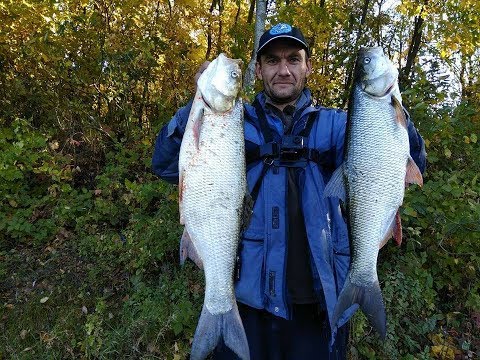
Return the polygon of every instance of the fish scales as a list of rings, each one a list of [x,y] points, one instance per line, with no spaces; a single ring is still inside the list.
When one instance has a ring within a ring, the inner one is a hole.
[[[347,178],[347,195],[349,199],[349,217],[355,220],[351,227],[351,234],[353,246],[352,262],[350,279],[357,284],[370,283],[372,278],[378,280],[376,268],[378,248],[384,237],[389,224],[403,200],[403,193],[406,164],[409,155],[408,136],[406,129],[400,126],[392,120],[395,115],[392,105],[388,102],[375,100],[362,93],[359,88],[354,88],[354,96],[357,104],[353,109],[351,127],[348,143],[349,151],[345,161]],[[380,217],[379,214],[388,214]]]
[[[243,108],[242,102],[238,95],[241,87],[241,61],[227,58],[224,54],[220,54],[206,69],[199,78],[197,91],[188,120],[181,146],[179,157],[179,168],[180,222],[186,226],[181,242],[181,263],[188,256],[203,268],[205,276],[205,288],[204,303],[193,341],[190,358],[194,360],[206,359],[223,337],[225,344],[243,360],[249,360],[248,343],[238,309],[234,293],[233,275],[242,223],[243,210],[247,191],[245,163]]]
[[[232,243],[232,239],[238,242],[240,223],[239,213],[242,209],[245,194],[243,190],[246,186],[242,112],[242,103],[239,99],[231,113],[218,115],[213,113],[204,115],[202,126],[202,131],[199,138],[199,151],[184,178],[189,187],[194,188],[195,192],[186,191],[183,199],[184,217],[189,219],[186,225],[188,233],[196,239],[195,244],[201,258],[209,257],[208,261],[204,261],[206,284],[205,304],[212,314],[224,313],[232,308],[233,282],[224,282],[225,274],[232,274],[236,255],[236,246],[225,246],[225,244]]]
[[[401,242],[401,226],[398,210],[403,201],[405,182],[422,183],[420,171],[411,158],[409,152],[409,143],[406,118],[401,105],[401,98],[397,83],[398,71],[384,54],[382,49],[377,47],[361,49],[358,55],[349,106],[344,161],[342,165],[335,171],[325,189],[324,196],[336,196],[346,202],[348,218],[349,234],[352,246],[352,254],[350,267],[344,286],[339,295],[332,319],[332,323],[335,329],[343,315],[353,304],[358,304],[382,338],[386,337],[386,314],[377,273],[377,261],[380,248],[393,234],[397,242]]]

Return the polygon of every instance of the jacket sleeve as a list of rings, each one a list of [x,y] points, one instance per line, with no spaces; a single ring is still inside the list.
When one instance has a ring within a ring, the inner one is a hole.
[[[425,143],[418,131],[415,127],[413,122],[408,112],[404,109],[407,115],[408,123],[408,132],[410,148],[410,154],[415,162],[419,168],[422,174],[425,172],[426,166],[426,156]]]
[[[152,159],[152,169],[154,173],[164,180],[174,184],[178,184],[178,163],[180,147],[182,139],[188,119],[189,114],[192,106],[193,100],[191,100],[188,104],[178,110],[171,120],[160,131],[156,139],[154,151]]]

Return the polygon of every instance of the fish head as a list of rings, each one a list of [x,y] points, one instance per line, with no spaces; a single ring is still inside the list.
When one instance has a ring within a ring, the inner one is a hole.
[[[391,61],[384,53],[382,47],[371,47],[369,48],[361,48],[359,51],[356,64],[355,76],[356,82],[364,92],[374,97],[385,97],[388,95],[393,95],[401,100],[398,88],[398,71]]]
[[[225,54],[221,53],[218,57],[213,60],[198,79],[197,86],[205,102],[210,109],[215,112],[225,112],[231,110],[240,91],[242,83],[242,60],[228,58]]]

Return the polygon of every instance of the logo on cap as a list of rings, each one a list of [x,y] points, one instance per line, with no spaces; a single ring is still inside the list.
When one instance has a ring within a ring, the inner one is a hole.
[[[271,35],[275,35],[288,33],[292,31],[292,27],[288,24],[282,23],[280,23],[271,28],[271,30],[269,31]]]

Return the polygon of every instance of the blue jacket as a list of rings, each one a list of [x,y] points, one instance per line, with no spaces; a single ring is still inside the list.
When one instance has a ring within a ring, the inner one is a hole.
[[[241,268],[240,278],[236,283],[236,297],[238,301],[258,309],[265,309],[271,313],[284,318],[290,318],[290,310],[286,280],[286,257],[288,224],[286,211],[287,187],[287,168],[272,166],[264,175],[255,205],[252,219],[248,228],[243,234],[240,246]],[[314,280],[314,289],[319,299],[324,305],[331,320],[338,295],[343,286],[350,262],[350,255],[347,226],[341,212],[338,199],[323,197],[323,191],[334,169],[323,169],[313,161],[309,161],[299,181],[299,189],[303,189],[301,193],[301,201],[307,235],[311,251],[311,263]],[[342,162],[347,115],[344,111],[311,106],[311,97],[309,89],[305,89],[297,102],[293,120],[292,134],[298,134],[304,128],[311,112],[315,112],[315,120],[308,137],[308,147],[316,149],[321,152],[334,150],[331,154],[336,168]],[[153,171],[168,182],[178,183],[178,154],[183,133],[191,106],[191,102],[178,111],[169,123],[163,127],[158,136],[153,157]],[[264,140],[258,118],[253,107],[248,104],[244,104],[246,148],[263,144]],[[425,165],[425,153],[423,141],[411,122],[409,122],[409,136],[412,156],[423,172]],[[261,92],[256,96],[264,110],[275,140],[280,140],[283,134],[283,123],[265,104],[265,95]],[[251,191],[262,173],[264,163],[259,160],[247,165],[247,180]],[[347,321],[356,308],[350,308],[351,312],[342,320]]]

